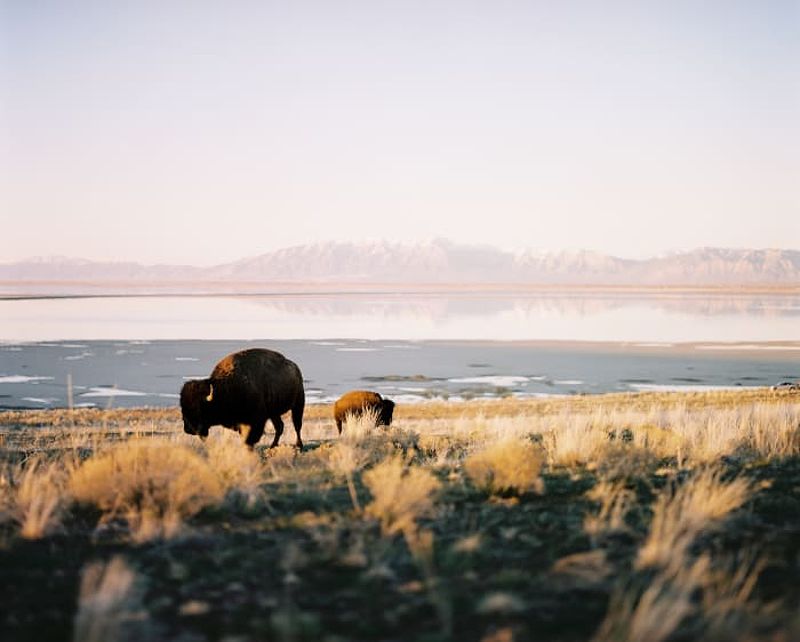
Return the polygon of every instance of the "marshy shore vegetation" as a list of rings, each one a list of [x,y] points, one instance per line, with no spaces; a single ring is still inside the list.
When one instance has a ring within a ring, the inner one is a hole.
[[[307,449],[267,448],[271,430],[254,450],[248,450],[234,432],[215,427],[205,443],[183,433],[178,409],[86,409],[0,413],[0,585],[0,638],[12,640],[471,640],[648,641],[717,640],[792,640],[800,637],[800,394],[759,389],[728,392],[614,394],[536,399],[507,399],[398,406],[391,428],[374,428],[374,417],[351,418],[338,438],[330,406],[308,406],[303,431]]]

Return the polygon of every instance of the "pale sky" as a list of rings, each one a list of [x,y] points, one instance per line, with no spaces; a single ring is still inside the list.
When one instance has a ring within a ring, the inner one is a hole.
[[[152,2],[0,0],[0,262],[50,254],[150,262],[213,264],[292,245],[329,240],[419,241],[437,237],[514,249],[552,250],[585,248],[632,258],[707,246],[800,248],[800,0],[656,2],[416,1]]]

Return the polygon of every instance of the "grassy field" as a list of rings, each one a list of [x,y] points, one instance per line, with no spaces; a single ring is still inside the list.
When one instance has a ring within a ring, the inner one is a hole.
[[[0,638],[4,640],[443,640],[675,641],[688,640],[800,640],[800,394],[765,390],[717,393],[633,394],[419,404],[398,407],[391,429],[372,429],[368,420],[350,421],[337,439],[330,406],[308,407],[303,432],[306,451],[296,452],[290,427],[280,448],[247,450],[235,432],[215,427],[206,443],[182,433],[179,411],[171,409],[0,412]]]

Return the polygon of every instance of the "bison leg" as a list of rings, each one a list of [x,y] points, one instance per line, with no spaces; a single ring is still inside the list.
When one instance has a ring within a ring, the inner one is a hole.
[[[304,449],[301,437],[302,422],[304,407],[304,398],[303,401],[299,403],[293,408],[291,413],[292,421],[296,434],[296,447],[300,450]]]
[[[245,443],[249,448],[253,448],[260,439],[263,434],[266,421],[260,421],[252,424],[243,426],[243,430],[241,431],[244,435],[245,439]]]
[[[338,429],[338,434],[341,435],[342,433],[342,421],[339,417],[335,420],[337,431]]]
[[[269,448],[274,448],[278,445],[279,441],[284,429],[284,424],[282,419],[280,415],[271,418],[270,419],[275,429],[275,435],[272,443]]]

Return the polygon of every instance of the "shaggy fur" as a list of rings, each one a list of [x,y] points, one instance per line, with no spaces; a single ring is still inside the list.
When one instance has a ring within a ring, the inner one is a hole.
[[[391,400],[382,398],[380,394],[371,391],[355,390],[346,393],[337,400],[334,405],[334,416],[338,433],[342,433],[342,424],[347,415],[361,416],[367,410],[374,411],[377,415],[376,426],[387,426],[391,425],[395,403]]]
[[[252,447],[261,439],[267,419],[271,421],[275,429],[274,439],[270,447],[277,446],[284,428],[282,415],[290,410],[297,438],[296,445],[302,449],[301,430],[305,399],[302,374],[297,365],[279,353],[264,349],[249,349],[229,355],[220,361],[207,379],[189,381],[184,384],[180,397],[185,432],[205,438],[211,426],[221,425],[244,433],[247,445]]]

